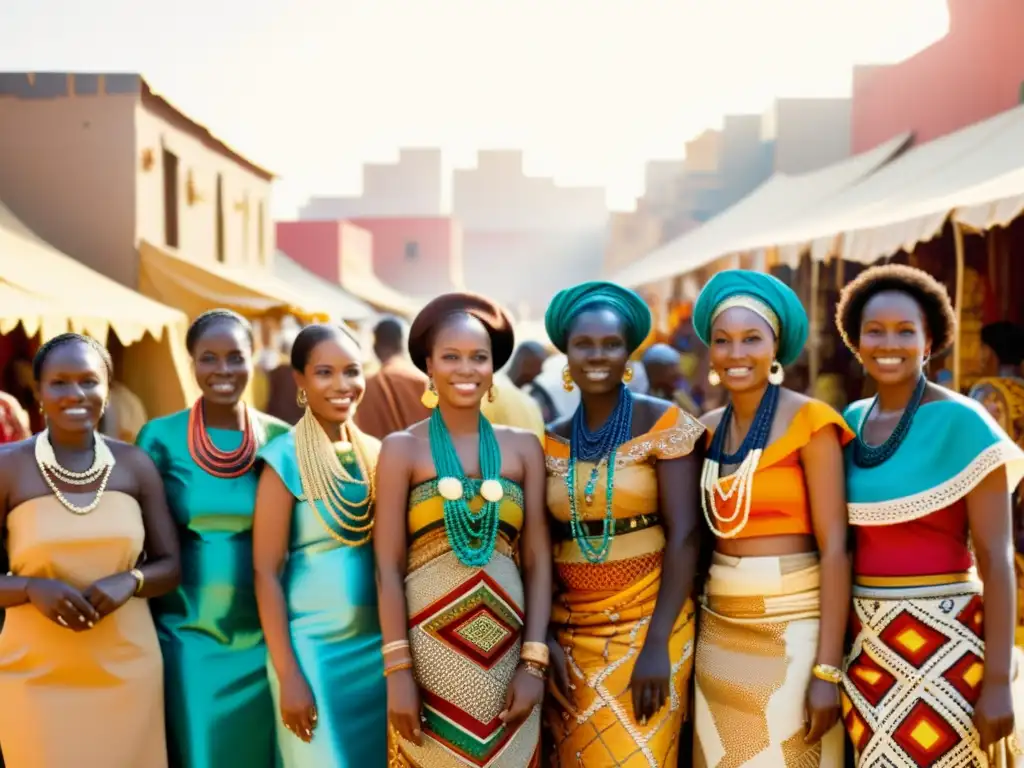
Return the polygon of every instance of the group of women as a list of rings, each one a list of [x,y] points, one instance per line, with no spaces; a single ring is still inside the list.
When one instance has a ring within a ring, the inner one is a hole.
[[[112,373],[107,351],[82,335],[61,335],[41,347],[33,371],[47,430],[0,452],[0,512],[11,569],[0,581],[6,621],[0,636],[0,745],[9,768],[316,767],[601,766],[842,766],[846,728],[858,767],[1017,765],[1015,596],[1010,496],[1024,473],[1024,455],[979,404],[926,382],[925,365],[949,346],[956,330],[948,295],[930,276],[909,267],[870,268],[844,289],[836,316],[840,333],[877,385],[878,395],[840,413],[784,386],[784,371],[807,341],[808,319],[794,292],[770,276],[741,270],[717,274],[705,287],[694,309],[695,329],[709,349],[712,384],[725,387],[729,404],[698,419],[666,401],[630,394],[630,357],[650,332],[651,316],[639,296],[611,283],[586,283],[558,293],[545,315],[548,337],[568,357],[563,386],[580,389],[581,405],[572,417],[550,425],[542,444],[532,433],[489,423],[479,407],[514,349],[514,333],[506,312],[482,296],[449,293],[426,305],[409,330],[411,360],[429,376],[429,419],[377,442],[351,422],[365,386],[358,341],[341,325],[308,325],[296,339],[290,358],[304,415],[294,429],[247,408],[241,399],[252,371],[253,333],[241,317],[220,309],[197,318],[186,341],[202,396],[190,409],[148,423],[134,447],[97,434]],[[686,721],[693,725],[693,752],[679,753]]]

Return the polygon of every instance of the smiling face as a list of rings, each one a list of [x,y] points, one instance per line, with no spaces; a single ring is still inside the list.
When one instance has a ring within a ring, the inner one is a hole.
[[[434,382],[439,401],[461,408],[478,408],[484,396],[492,385],[494,370],[490,335],[483,323],[470,315],[458,314],[449,318],[438,327],[435,333],[430,356],[427,360],[427,372]]]
[[[310,409],[315,417],[323,424],[340,424],[348,420],[364,393],[366,384],[359,350],[355,342],[339,330],[318,342],[310,351],[303,372],[293,372],[298,388],[305,391]]]
[[[225,320],[211,323],[196,340],[193,350],[193,361],[196,379],[205,401],[219,405],[233,405],[239,401],[251,377],[253,366],[251,342],[246,331],[235,322]]]
[[[730,392],[745,392],[763,388],[766,384],[772,363],[777,353],[777,343],[770,325],[758,314],[744,307],[733,307],[724,311],[715,319],[712,329],[710,348],[710,365],[721,377],[723,386]]]
[[[59,345],[49,353],[40,373],[40,379],[36,386],[36,395],[51,431],[70,433],[77,433],[96,430],[100,421],[109,389],[108,373],[104,362],[98,353],[86,343],[73,341]]]
[[[605,394],[617,390],[622,382],[629,356],[624,324],[620,316],[610,309],[601,308],[582,312],[574,319],[567,343],[567,362],[572,379],[584,394]]]
[[[925,359],[930,355],[931,344],[924,315],[918,302],[908,294],[898,291],[885,291],[877,294],[867,301],[862,312],[858,353],[867,373],[879,384],[899,384],[920,378]]]

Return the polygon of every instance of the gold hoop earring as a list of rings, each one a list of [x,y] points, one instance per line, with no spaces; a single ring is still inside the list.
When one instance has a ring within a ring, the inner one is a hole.
[[[708,373],[707,379],[710,386],[715,387],[720,386],[721,382],[721,378],[717,371],[710,369]]]
[[[563,389],[567,392],[572,392],[574,388],[574,383],[568,366],[565,366],[562,373],[562,379]]]
[[[622,379],[624,383],[628,384],[633,380],[634,376],[634,371],[632,366],[627,364]]]
[[[304,408],[308,406],[308,398],[307,394],[304,389],[299,389],[296,396],[296,402],[299,407]]]
[[[431,410],[437,407],[439,400],[433,378],[429,379],[427,388],[421,397],[421,402],[424,407]]]

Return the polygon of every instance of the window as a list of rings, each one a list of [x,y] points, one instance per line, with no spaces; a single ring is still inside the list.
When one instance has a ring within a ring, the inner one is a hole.
[[[215,212],[216,222],[215,226],[216,248],[217,261],[222,263],[225,262],[225,231],[224,210],[223,187],[223,177],[218,173],[216,183],[216,191]]]
[[[258,202],[258,231],[257,235],[258,241],[258,257],[260,264],[266,264],[265,239],[265,205],[263,201]]]
[[[406,260],[414,260],[418,258],[419,254],[419,249],[418,242],[414,241],[408,241],[405,245],[405,256]]]
[[[179,219],[178,196],[178,180],[179,162],[177,157],[165,148],[162,151],[162,160],[164,191],[165,237],[166,245],[173,248],[179,248]]]

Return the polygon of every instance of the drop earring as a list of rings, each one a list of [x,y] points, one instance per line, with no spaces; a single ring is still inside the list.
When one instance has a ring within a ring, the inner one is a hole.
[[[306,408],[308,405],[308,398],[307,394],[304,389],[299,389],[296,396],[296,401],[297,405],[301,408]]]
[[[496,385],[492,385],[488,391],[487,396],[488,402],[491,403],[495,402],[497,395],[498,390]]]
[[[781,386],[784,381],[785,377],[784,371],[782,366],[776,359],[770,367],[768,377],[767,377],[770,384],[776,386]]]
[[[424,392],[421,398],[422,405],[428,409],[433,409],[437,407],[439,400],[432,377],[429,381],[427,389]]]
[[[707,379],[710,386],[715,387],[720,386],[721,382],[721,378],[717,371],[711,368],[708,373]]]
[[[622,379],[624,383],[628,384],[633,380],[634,374],[633,367],[627,364]]]
[[[568,366],[564,366],[562,374],[562,379],[563,389],[567,392],[572,392],[574,388],[574,383]]]

